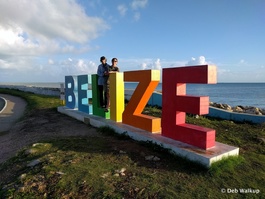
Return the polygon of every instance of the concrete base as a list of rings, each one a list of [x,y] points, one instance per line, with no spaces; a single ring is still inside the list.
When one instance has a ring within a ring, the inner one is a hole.
[[[225,157],[232,156],[237,156],[239,153],[239,148],[216,142],[215,147],[211,148],[212,149],[205,150],[192,146],[188,144],[177,141],[163,136],[159,133],[153,134],[144,130],[133,127],[122,123],[118,123],[111,120],[96,116],[87,114],[79,111],[75,109],[70,109],[66,107],[58,107],[58,111],[69,116],[98,128],[104,126],[108,126],[114,129],[119,134],[125,133],[133,139],[139,141],[150,141],[170,150],[175,154],[186,158],[192,161],[197,162],[207,167],[210,167],[212,163],[220,160]]]

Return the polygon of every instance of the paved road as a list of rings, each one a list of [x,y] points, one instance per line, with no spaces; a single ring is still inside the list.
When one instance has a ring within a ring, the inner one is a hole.
[[[0,97],[5,99],[7,103],[5,108],[2,111],[0,106],[0,132],[8,131],[12,126],[19,118],[23,116],[27,103],[21,98],[9,95],[4,94],[0,94]]]
[[[4,108],[5,104],[5,99],[3,99],[0,95],[0,113],[3,108]]]

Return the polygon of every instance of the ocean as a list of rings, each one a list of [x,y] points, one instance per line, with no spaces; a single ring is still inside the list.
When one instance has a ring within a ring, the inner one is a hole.
[[[191,95],[200,96],[209,96],[211,102],[227,104],[231,106],[235,106],[239,105],[244,106],[252,106],[260,108],[265,109],[265,83],[219,83],[215,84],[187,84],[187,94]],[[60,82],[55,82],[53,83],[0,83],[0,85],[11,85],[32,86],[39,87],[56,88],[60,88]],[[135,89],[138,83],[133,83],[125,82],[125,89]],[[162,83],[161,83],[156,87],[157,92],[162,90]]]

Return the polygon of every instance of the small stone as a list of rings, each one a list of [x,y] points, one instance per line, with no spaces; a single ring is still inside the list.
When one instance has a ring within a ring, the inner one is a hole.
[[[223,109],[227,110],[228,111],[232,111],[232,107],[231,106],[227,104],[223,104]]]
[[[126,170],[126,168],[122,168],[120,171],[120,173],[124,173]]]
[[[153,159],[153,161],[160,161],[160,158],[155,156]]]
[[[33,167],[41,163],[42,162],[38,159],[32,161],[28,164],[26,165],[29,167]]]
[[[263,137],[259,138],[264,144],[265,142],[265,138],[261,138]]]
[[[121,154],[126,154],[126,152],[121,150],[118,152]]]
[[[244,112],[242,108],[238,106],[234,107],[231,109],[235,112],[239,112],[240,113]]]
[[[151,156],[147,156],[146,155],[145,160],[150,161],[159,161],[160,159],[160,158],[156,156],[150,155]]]
[[[24,192],[25,191],[25,187],[23,186],[18,188],[18,192]]]
[[[104,174],[100,177],[105,178],[107,177],[111,174],[109,172]]]
[[[146,156],[145,159],[146,160],[150,161],[153,160],[154,156],[152,155],[148,156]]]
[[[36,153],[38,151],[35,149],[29,149],[25,151],[25,154],[28,155]]]
[[[36,143],[31,146],[35,147],[39,145],[43,145],[43,143]]]
[[[24,174],[20,174],[22,175],[18,178],[21,180],[25,179],[26,175],[25,173]]]
[[[59,172],[55,172],[60,175],[62,175],[66,174],[60,171],[57,171]]]

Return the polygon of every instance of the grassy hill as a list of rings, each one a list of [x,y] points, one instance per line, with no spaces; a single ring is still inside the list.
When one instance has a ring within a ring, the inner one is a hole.
[[[166,150],[157,145],[150,143],[134,141],[124,135],[118,135],[112,129],[104,127],[96,130],[90,126],[86,126],[87,132],[96,131],[94,135],[80,136],[61,136],[56,138],[42,139],[27,145],[14,156],[0,166],[0,198],[175,198],[265,198],[265,192],[264,184],[265,180],[265,124],[256,125],[245,123],[236,123],[232,121],[218,120],[201,116],[197,118],[191,115],[187,117],[187,122],[211,128],[216,130],[216,141],[239,147],[240,151],[239,157],[233,157],[216,163],[209,169],[179,157],[173,156]],[[26,114],[22,121],[30,121],[31,116],[38,117],[44,114],[54,115],[58,118],[67,116],[56,113],[56,107],[61,105],[59,99],[54,97],[38,95],[7,89],[0,89],[0,93],[5,93],[22,97],[28,102]],[[144,113],[159,117],[161,116],[161,109],[153,107],[146,107]],[[85,125],[69,117],[72,122],[67,128],[71,131],[75,127],[71,124]],[[47,123],[39,127],[56,133],[60,128],[48,128]],[[18,133],[27,127],[29,122],[25,122]],[[0,136],[0,141],[5,135]]]

